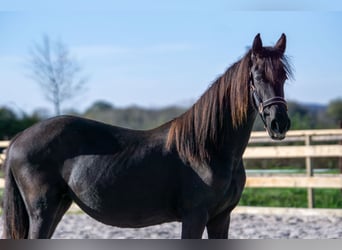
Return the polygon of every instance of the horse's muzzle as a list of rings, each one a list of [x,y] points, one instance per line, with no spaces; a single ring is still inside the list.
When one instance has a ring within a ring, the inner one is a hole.
[[[279,119],[275,118],[271,119],[270,124],[267,124],[267,130],[270,136],[273,140],[282,140],[285,138],[286,134],[286,132],[290,129],[291,123],[290,119],[288,117],[286,113],[286,117],[284,117],[281,119]]]

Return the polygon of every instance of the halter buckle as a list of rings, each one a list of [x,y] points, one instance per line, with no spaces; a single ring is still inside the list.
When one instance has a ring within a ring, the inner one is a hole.
[[[264,110],[264,107],[263,102],[260,102],[258,108],[259,113],[262,114]]]

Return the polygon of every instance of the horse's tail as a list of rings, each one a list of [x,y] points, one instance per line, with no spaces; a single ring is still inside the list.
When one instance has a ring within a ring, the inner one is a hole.
[[[4,193],[3,216],[4,221],[3,226],[3,238],[10,239],[20,239],[27,238],[28,234],[29,226],[29,219],[27,211],[22,197],[20,193],[19,188],[15,180],[11,169],[9,165],[10,160],[9,157],[9,152],[7,149],[7,156],[3,165],[3,168],[5,172],[5,188]]]

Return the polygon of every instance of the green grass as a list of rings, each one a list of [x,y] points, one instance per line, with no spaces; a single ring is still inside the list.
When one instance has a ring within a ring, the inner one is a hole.
[[[307,206],[307,190],[302,188],[301,189],[297,188],[245,188],[242,195],[239,205],[244,206],[254,206],[277,207],[283,207],[306,208]],[[339,189],[314,189],[315,208],[338,208],[342,209],[342,191]],[[3,193],[3,189],[0,189],[0,200],[2,199]],[[1,208],[0,213],[1,215]]]
[[[307,189],[291,188],[245,188],[241,199],[239,205],[246,206],[255,206],[278,207],[290,207],[307,208]],[[342,191],[339,189],[314,189],[315,208],[342,208]]]

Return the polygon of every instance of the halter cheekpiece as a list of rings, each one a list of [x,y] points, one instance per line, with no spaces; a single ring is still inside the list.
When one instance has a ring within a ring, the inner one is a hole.
[[[267,125],[264,116],[264,112],[265,108],[266,108],[273,105],[280,104],[284,105],[287,111],[287,103],[285,99],[279,96],[272,97],[264,101],[261,98],[258,94],[256,90],[256,88],[254,84],[254,81],[252,73],[251,72],[250,83],[250,87],[252,92],[253,100],[253,104],[255,108],[258,112],[264,124],[264,125],[266,129]]]

